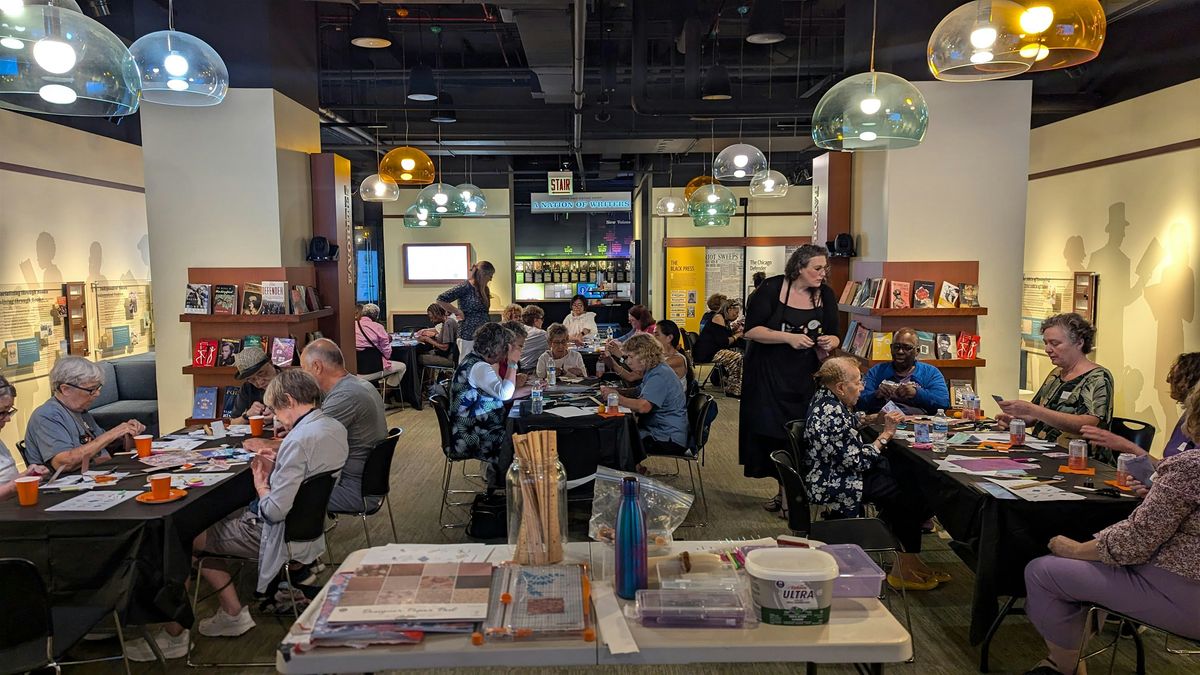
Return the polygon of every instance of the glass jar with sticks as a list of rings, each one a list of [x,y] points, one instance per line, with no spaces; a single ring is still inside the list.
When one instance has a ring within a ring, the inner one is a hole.
[[[508,540],[514,560],[521,564],[551,564],[561,562],[564,556],[564,546],[567,540],[567,517],[566,472],[558,458],[556,443],[557,436],[554,430],[542,430],[523,435],[513,434],[514,458],[506,477],[508,524]]]

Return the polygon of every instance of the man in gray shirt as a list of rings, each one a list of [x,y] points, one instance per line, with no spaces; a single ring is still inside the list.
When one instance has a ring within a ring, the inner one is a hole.
[[[332,511],[358,511],[373,508],[376,504],[363,504],[361,485],[366,461],[373,448],[388,435],[385,412],[382,398],[374,387],[347,372],[341,350],[332,340],[322,338],[307,345],[301,354],[301,367],[315,378],[325,397],[320,407],[324,414],[340,422],[346,428],[349,447],[349,455],[330,499],[328,509]]]

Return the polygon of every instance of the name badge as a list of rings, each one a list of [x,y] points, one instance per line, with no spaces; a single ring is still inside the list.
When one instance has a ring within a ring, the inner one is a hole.
[[[1060,401],[1065,401],[1069,400],[1073,392],[1071,391],[1063,391],[1060,395]]]

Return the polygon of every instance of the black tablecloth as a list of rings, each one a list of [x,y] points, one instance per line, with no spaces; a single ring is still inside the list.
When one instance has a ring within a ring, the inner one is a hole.
[[[402,345],[398,346],[393,344],[391,351],[391,356],[390,360],[405,363],[406,371],[401,381],[400,390],[404,401],[418,410],[423,410],[423,403],[421,394],[422,376],[419,360],[419,355],[430,349],[427,345]]]
[[[1002,596],[1025,597],[1024,568],[1034,558],[1048,554],[1047,544],[1053,536],[1064,535],[1079,541],[1089,541],[1096,532],[1128,516],[1140,501],[1125,497],[1113,498],[1071,490],[1087,497],[1083,500],[1042,502],[998,499],[974,487],[974,483],[986,480],[980,476],[939,471],[933,460],[942,458],[929,451],[915,450],[903,441],[893,440],[889,445],[889,456],[894,466],[902,475],[908,474],[922,490],[941,523],[954,539],[950,546],[976,573],[971,615],[970,640],[973,645],[980,644],[999,612],[998,599]],[[1059,475],[1058,468],[1066,463],[1066,458],[1042,458],[1038,469],[1031,468],[1028,473],[1044,478]],[[1096,467],[1095,486],[1100,487],[1116,476],[1112,468],[1093,460],[1089,464]],[[1056,486],[1067,489],[1083,484],[1085,476],[1062,474],[1064,481]],[[995,451],[982,452],[952,448],[948,454],[997,456]],[[1011,457],[1040,457],[1040,453],[1013,451]]]
[[[638,434],[634,415],[628,414],[617,417],[602,417],[596,414],[569,418],[564,418],[547,413],[539,415],[528,415],[509,419],[509,433],[523,434],[536,430],[552,429],[558,432],[557,444],[559,457],[565,468],[568,480],[574,480],[593,474],[597,466],[604,466],[630,472],[635,471],[637,464],[646,458]]]
[[[195,536],[233,511],[246,505],[255,497],[249,464],[229,467],[236,474],[211,487],[189,488],[186,498],[162,505],[146,505],[131,499],[102,512],[48,512],[44,509],[84,493],[43,490],[35,507],[20,507],[15,499],[0,503],[0,555],[30,559],[40,569],[55,605],[116,607],[130,625],[174,621],[191,626],[193,616],[185,584],[191,570],[191,543]],[[124,456],[92,467],[97,470],[142,471],[147,466]],[[143,490],[148,476],[131,475],[107,489]],[[223,443],[235,444],[238,439],[208,442],[204,447],[215,447]]]

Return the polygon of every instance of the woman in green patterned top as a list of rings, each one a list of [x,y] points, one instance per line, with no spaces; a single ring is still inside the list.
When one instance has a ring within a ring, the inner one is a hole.
[[[1095,328],[1077,313],[1054,315],[1044,321],[1041,328],[1046,354],[1056,368],[1048,375],[1032,401],[1012,400],[999,402],[1003,412],[995,418],[1005,429],[1013,418],[1022,418],[1030,425],[1028,433],[1038,438],[1058,442],[1062,436],[1062,446],[1070,438],[1079,437],[1081,427],[1087,425],[1107,428],[1112,418],[1114,382],[1110,372],[1087,358],[1094,345]]]

